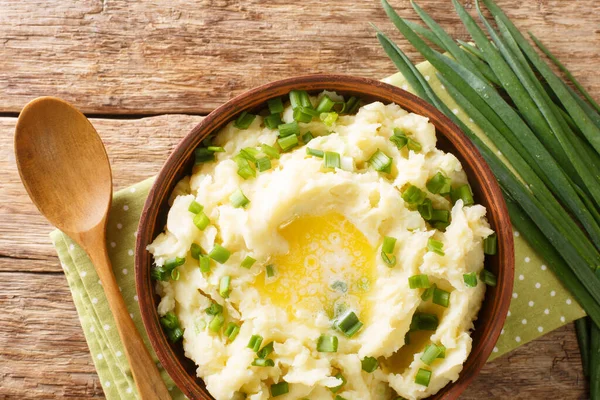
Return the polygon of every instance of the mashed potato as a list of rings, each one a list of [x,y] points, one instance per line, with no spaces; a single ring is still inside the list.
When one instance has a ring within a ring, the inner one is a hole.
[[[237,129],[232,121],[213,140],[212,146],[222,146],[224,151],[214,153],[217,160],[196,165],[191,176],[180,182],[174,193],[165,229],[148,248],[159,268],[179,257],[176,273],[157,283],[156,290],[162,299],[158,307],[159,315],[175,314],[183,331],[183,346],[186,356],[197,364],[197,373],[217,400],[237,398],[267,399],[280,393],[279,399],[336,399],[358,400],[407,398],[416,400],[436,393],[449,382],[456,380],[471,349],[470,332],[486,291],[479,278],[475,287],[466,286],[464,274],[475,273],[478,277],[484,263],[483,240],[492,233],[485,218],[486,209],[479,205],[464,206],[462,201],[429,192],[427,182],[439,173],[451,180],[453,189],[468,183],[458,158],[436,148],[436,131],[427,118],[405,111],[397,105],[376,102],[362,106],[355,115],[342,115],[329,125],[316,118],[307,123],[299,123],[300,137],[310,131],[315,138],[269,160],[272,167],[246,179],[238,174],[238,156],[243,149],[261,149],[261,143],[277,147],[278,130],[265,127],[263,117],[257,116],[247,129]],[[410,184],[422,190],[436,210],[447,210],[451,216],[448,227],[425,220],[416,205],[402,199]],[[423,275],[439,289],[434,298],[421,299],[427,288],[409,288],[409,277]],[[340,154],[339,168],[326,168],[322,157],[307,154],[307,148]],[[200,257],[211,270],[203,273],[190,251],[192,244],[206,254],[216,247],[228,253]],[[390,172],[375,171],[372,156],[379,150],[393,160]],[[211,222],[201,231],[189,209],[193,201],[203,206],[202,212]],[[429,364],[420,360],[427,346],[433,344],[446,352]],[[360,321],[354,334],[339,326],[351,311]],[[396,129],[414,142],[411,150],[390,140]],[[424,314],[437,320],[437,325],[424,331],[415,320]],[[397,239],[392,252],[381,254],[384,236]],[[427,386],[415,381],[420,370],[432,372]],[[239,190],[250,202],[238,207],[231,195]],[[284,122],[293,122],[293,111],[289,105],[281,115]],[[314,106],[323,95],[339,101],[336,93],[324,93],[311,100]],[[263,338],[254,350],[248,346],[254,334]],[[262,354],[267,366],[252,365]],[[255,352],[272,344],[272,351]],[[332,353],[322,351],[335,342]],[[263,157],[254,150],[251,157]],[[444,247],[436,252],[435,243]]]

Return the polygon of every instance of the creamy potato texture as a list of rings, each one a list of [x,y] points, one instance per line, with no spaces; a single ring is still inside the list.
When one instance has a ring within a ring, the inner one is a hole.
[[[255,400],[272,398],[272,385],[286,381],[288,391],[277,399],[334,399],[338,396],[348,400],[423,398],[436,393],[449,382],[456,380],[471,349],[470,332],[486,291],[480,279],[475,287],[466,286],[464,274],[481,272],[484,263],[483,240],[492,233],[485,218],[486,209],[479,205],[464,206],[461,199],[453,204],[449,197],[428,192],[427,182],[439,172],[451,179],[453,188],[468,183],[458,158],[436,148],[436,131],[427,118],[405,111],[397,105],[376,102],[362,106],[355,115],[341,115],[330,127],[317,118],[308,123],[299,123],[301,136],[309,130],[315,138],[271,159],[271,168],[246,179],[240,177],[234,157],[246,148],[261,149],[261,143],[277,147],[278,130],[265,127],[263,117],[257,116],[247,129],[237,129],[232,121],[213,139],[213,146],[223,146],[224,152],[215,152],[216,160],[195,166],[192,174],[177,185],[165,229],[149,247],[158,267],[177,256],[186,260],[178,269],[179,280],[157,281],[156,289],[161,298],[159,315],[175,312],[183,329],[183,346],[186,356],[197,364],[197,373],[217,400],[244,398]],[[401,194],[411,184],[425,192],[434,209],[450,211],[451,219],[445,231],[436,229]],[[424,288],[410,289],[408,277],[426,274],[431,284],[450,293],[447,308],[422,299]],[[189,250],[194,242],[208,253],[218,243],[231,253],[223,264],[210,259],[210,272],[202,272]],[[258,354],[247,345],[254,334],[263,337],[261,348],[273,341],[273,350],[267,358],[273,360],[273,366],[252,366]],[[336,327],[336,320],[351,309],[364,325],[350,338]],[[410,330],[415,313],[435,314],[439,321],[435,330]],[[325,168],[323,158],[307,154],[306,148],[340,153],[340,168]],[[393,160],[390,173],[375,171],[369,160],[378,149]],[[430,342],[445,347],[445,356],[428,365],[419,359]],[[202,231],[193,223],[194,214],[188,210],[193,200],[200,204],[211,223]],[[398,128],[421,146],[415,150],[398,146],[389,139]],[[222,305],[222,327],[216,332],[209,328],[214,317],[204,311],[214,303]],[[381,254],[385,236],[396,238],[394,250],[395,265],[390,266]],[[337,352],[319,352],[316,344],[322,335],[338,338]],[[244,207],[235,207],[229,197],[240,188],[250,202]],[[414,381],[420,368],[432,372],[428,387]],[[363,371],[361,361],[367,357],[377,358],[378,366],[373,372]],[[231,321],[241,329],[232,341],[223,332]],[[218,292],[225,276],[230,278],[230,295],[225,298]],[[443,243],[442,256],[427,247],[431,238]],[[247,255],[257,260],[249,269],[240,266]],[[285,123],[293,121],[290,105],[281,115]],[[336,93],[323,93],[311,99],[314,105],[325,94],[338,101]]]

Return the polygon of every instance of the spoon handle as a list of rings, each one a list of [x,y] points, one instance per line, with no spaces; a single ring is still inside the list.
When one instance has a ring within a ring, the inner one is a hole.
[[[118,287],[106,249],[105,233],[104,224],[99,225],[88,232],[77,234],[72,238],[80,243],[87,252],[99,276],[118,330],[127,357],[140,399],[151,399],[170,400],[171,398],[160,374],[130,316],[123,298]]]

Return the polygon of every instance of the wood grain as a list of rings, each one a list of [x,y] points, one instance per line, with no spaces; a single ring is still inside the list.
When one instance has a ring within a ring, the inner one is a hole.
[[[207,113],[233,96],[260,84],[290,76],[321,72],[343,73],[379,79],[396,71],[380,48],[368,23],[373,22],[387,32],[394,32],[377,0],[347,2],[330,0],[304,0],[300,3],[284,0],[262,1],[202,0],[191,2],[184,0],[129,1],[123,0],[0,0],[0,112],[17,112],[32,98],[45,95],[61,97],[79,106],[84,112],[111,114]],[[497,0],[521,29],[531,30],[548,44],[589,90],[596,93],[600,91],[596,70],[600,57],[599,1],[595,0],[566,1],[562,0]],[[419,4],[459,39],[467,39],[467,35],[452,8],[450,1],[422,0]],[[417,20],[407,0],[390,0],[401,15]],[[419,59],[411,46],[394,34],[399,43],[414,60]],[[473,10],[473,0],[461,1]]]

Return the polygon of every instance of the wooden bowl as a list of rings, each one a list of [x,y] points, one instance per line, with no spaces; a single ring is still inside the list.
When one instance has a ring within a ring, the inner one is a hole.
[[[457,381],[447,385],[432,399],[455,399],[476,376],[489,357],[502,329],[508,310],[513,286],[514,270],[514,250],[512,229],[506,205],[494,175],[472,143],[453,122],[432,106],[419,98],[401,89],[379,81],[357,77],[334,75],[310,75],[281,80],[258,87],[236,97],[215,110],[199,123],[176,147],[159,173],[146,201],[141,217],[136,246],[136,284],[143,321],[151,343],[161,363],[180,389],[191,399],[214,399],[208,393],[202,380],[195,375],[195,364],[184,356],[181,343],[173,345],[168,341],[160,326],[157,308],[159,300],[150,277],[153,258],[146,248],[164,228],[169,208],[168,199],[176,183],[191,172],[194,161],[194,150],[206,136],[219,130],[243,111],[257,112],[265,106],[267,100],[276,97],[285,96],[293,89],[302,89],[314,93],[327,89],[346,95],[355,95],[366,101],[380,101],[384,103],[394,103],[411,112],[428,117],[437,130],[438,147],[453,154],[460,160],[471,184],[476,202],[486,207],[488,221],[498,236],[498,255],[486,257],[485,266],[497,275],[497,286],[488,288],[472,334],[473,342],[472,350]]]

